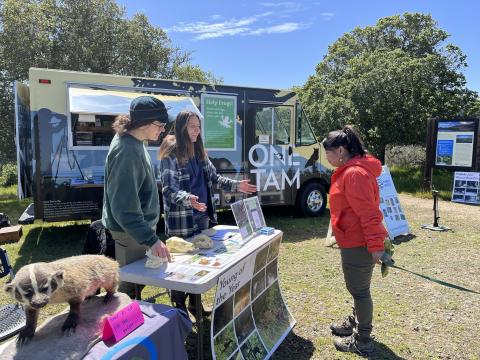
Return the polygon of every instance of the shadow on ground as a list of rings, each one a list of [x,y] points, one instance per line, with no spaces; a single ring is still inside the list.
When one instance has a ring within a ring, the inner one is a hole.
[[[45,261],[51,261],[70,256],[81,254],[86,236],[88,225],[77,225],[38,227],[32,228],[26,236],[24,241],[19,250],[17,259],[14,265],[14,271],[18,271],[19,268],[26,264]]]
[[[392,242],[392,244],[397,245],[408,242],[416,238],[416,235],[412,234],[407,234],[409,235],[400,235],[396,237],[395,238]]]
[[[406,360],[406,359],[395,354],[389,347],[384,344],[380,342],[375,341],[375,346],[376,350],[374,355],[367,358],[370,360],[381,360],[379,359],[386,360]]]
[[[297,360],[310,359],[313,355],[315,348],[314,344],[309,340],[302,337],[298,335],[293,331],[288,335],[277,349],[271,358],[276,360],[285,359],[293,359]]]

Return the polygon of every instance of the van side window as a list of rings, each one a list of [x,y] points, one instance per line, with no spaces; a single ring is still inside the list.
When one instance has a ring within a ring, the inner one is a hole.
[[[110,143],[114,136],[113,124],[117,115],[129,113],[129,108],[131,100],[136,97],[142,95],[141,89],[129,90],[110,88],[107,86],[101,89],[94,85],[80,84],[73,84],[68,87],[68,105],[70,137],[72,146],[85,150],[108,149]],[[199,112],[189,97],[182,93],[164,95],[159,91],[151,96],[162,97],[163,95],[168,108],[168,99],[173,102],[179,107],[192,105]],[[159,147],[164,136],[170,130],[169,126],[167,126],[166,132],[161,135],[158,140],[148,142],[147,146],[152,147]]]
[[[297,110],[296,133],[296,146],[306,146],[316,144],[317,140],[312,129],[308,120],[303,110],[299,104],[297,104]]]
[[[257,105],[256,116],[255,129],[256,143],[264,144],[283,145],[290,144],[290,131],[293,112],[293,108],[288,106],[271,106]]]

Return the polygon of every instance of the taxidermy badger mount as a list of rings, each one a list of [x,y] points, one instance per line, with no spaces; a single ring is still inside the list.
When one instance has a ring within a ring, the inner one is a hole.
[[[48,263],[42,262],[26,265],[20,269],[12,281],[5,286],[5,291],[11,295],[17,301],[24,305],[26,313],[26,326],[19,334],[17,341],[20,345],[27,343],[34,335],[38,319],[39,309],[50,303],[54,304],[67,302],[70,306],[70,311],[62,327],[62,331],[68,334],[75,331],[80,315],[80,307],[85,298],[96,294],[97,288],[104,288],[107,293],[103,302],[108,302],[117,290],[119,279],[119,267],[117,262],[102,255],[81,255],[62,259]]]

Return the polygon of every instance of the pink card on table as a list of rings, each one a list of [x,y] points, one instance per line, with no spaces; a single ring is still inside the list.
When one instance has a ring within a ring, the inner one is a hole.
[[[138,327],[144,323],[144,317],[137,302],[133,302],[107,318],[104,323],[102,335],[102,341],[112,340],[117,342],[129,334]]]

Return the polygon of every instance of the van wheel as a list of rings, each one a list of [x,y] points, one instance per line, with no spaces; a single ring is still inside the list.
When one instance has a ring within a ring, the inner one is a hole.
[[[303,188],[298,195],[297,202],[297,208],[301,215],[308,217],[316,217],[321,215],[325,210],[327,201],[326,192],[323,186],[318,183],[314,182],[310,183]]]

